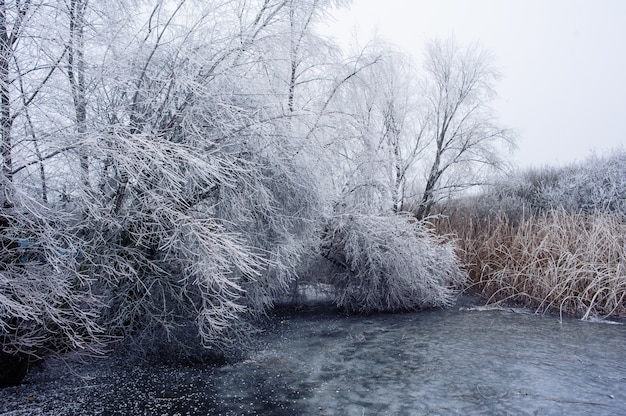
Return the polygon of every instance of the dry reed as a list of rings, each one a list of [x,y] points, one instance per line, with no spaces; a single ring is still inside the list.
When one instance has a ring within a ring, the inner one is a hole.
[[[503,214],[485,218],[464,210],[449,217],[437,220],[435,224],[440,233],[454,233],[458,237],[459,255],[466,265],[473,283],[490,302],[513,301],[541,311],[553,310],[583,318],[617,316],[626,316],[626,221],[623,215],[598,213],[592,214],[573,214],[557,210],[513,220]]]

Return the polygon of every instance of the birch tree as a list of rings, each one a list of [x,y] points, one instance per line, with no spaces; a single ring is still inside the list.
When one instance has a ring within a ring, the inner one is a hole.
[[[13,177],[13,150],[12,127],[17,113],[11,96],[12,76],[11,68],[14,60],[16,47],[21,38],[24,24],[30,13],[31,1],[17,3],[12,7],[1,0],[0,5],[0,141],[0,153],[2,157],[3,191],[2,196],[4,205],[11,204],[10,197],[10,187]]]
[[[514,132],[499,125],[490,104],[495,97],[495,85],[500,76],[494,67],[492,56],[475,44],[465,47],[459,46],[453,38],[445,41],[437,40],[431,41],[426,47],[424,68],[425,74],[423,93],[423,103],[421,107],[431,151],[426,168],[426,177],[422,195],[415,215],[421,219],[428,216],[433,205],[439,198],[480,183],[479,170],[484,168],[497,169],[503,167],[504,161],[501,155],[502,146],[514,146],[516,137]]]
[[[399,212],[405,208],[406,202],[412,195],[408,194],[425,143],[422,124],[418,122],[412,68],[404,56],[385,43],[372,42],[356,55],[355,68],[337,94],[337,101],[331,110],[336,119],[336,134],[343,139],[329,146],[335,153],[335,166],[341,166],[344,171],[337,174],[337,178],[342,178],[340,193],[343,203],[364,208],[364,212]]]

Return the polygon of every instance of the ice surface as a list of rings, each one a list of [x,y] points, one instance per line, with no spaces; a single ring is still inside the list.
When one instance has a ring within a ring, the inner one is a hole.
[[[371,316],[347,316],[327,311],[310,311],[303,314],[284,313],[276,317],[276,327],[263,336],[262,347],[243,361],[221,367],[130,366],[111,359],[95,365],[82,365],[69,372],[64,367],[33,372],[22,386],[0,390],[0,415],[51,414],[260,415],[440,415],[460,414],[571,415],[623,415],[626,408],[626,326],[600,324],[571,319],[560,322],[558,316],[539,316],[513,309],[458,308],[453,309]]]

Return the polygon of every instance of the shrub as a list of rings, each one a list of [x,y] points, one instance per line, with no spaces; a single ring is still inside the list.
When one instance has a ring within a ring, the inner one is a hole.
[[[1,215],[0,281],[0,386],[18,384],[26,373],[28,366],[34,361],[74,351],[90,354],[102,354],[105,347],[106,338],[103,328],[97,324],[102,305],[99,297],[92,292],[91,282],[79,271],[77,259],[80,255],[72,246],[67,231],[69,227],[63,212],[54,212],[23,202],[19,207],[5,206]]]
[[[560,209],[575,213],[608,212],[617,212],[626,213],[626,151],[617,149],[607,156],[602,157],[592,156],[583,162],[558,168],[549,167],[531,168],[508,175],[494,184],[473,201],[479,214],[483,216],[502,212],[506,213],[509,219],[545,212],[552,209]]]
[[[593,156],[589,158],[580,165],[567,168],[567,174],[561,175],[557,183],[553,186],[545,189],[543,193],[544,198],[551,207],[561,208],[571,212],[617,212],[626,214],[626,150],[614,150],[610,155],[603,157]]]
[[[374,312],[410,310],[431,307],[448,306],[453,302],[457,288],[464,284],[465,276],[461,271],[451,243],[444,243],[422,224],[406,216],[384,216],[360,214],[345,214],[334,217],[327,228],[324,241],[325,256],[338,266],[330,281],[335,287],[334,301],[336,305],[348,311],[365,313]]]
[[[298,167],[292,159],[268,157],[267,152],[276,151],[267,140],[250,135],[245,145],[226,139],[210,143],[210,131],[205,135],[187,133],[172,137],[146,134],[130,135],[122,131],[103,135],[91,152],[91,160],[109,161],[110,167],[99,193],[85,194],[75,200],[84,214],[83,220],[74,224],[74,235],[85,253],[80,269],[95,282],[106,306],[101,321],[112,335],[123,338],[137,351],[157,350],[187,355],[203,346],[218,353],[237,353],[246,347],[244,341],[252,331],[250,324],[266,311],[278,294],[287,291],[294,277],[291,269],[304,251],[318,203],[315,187],[308,184],[307,170]],[[210,156],[200,151],[205,147],[210,148]]]

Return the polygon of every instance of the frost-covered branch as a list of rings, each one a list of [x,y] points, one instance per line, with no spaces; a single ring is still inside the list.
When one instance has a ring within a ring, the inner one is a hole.
[[[349,213],[335,217],[330,223],[325,232],[324,244],[325,256],[338,266],[337,273],[330,278],[335,287],[335,303],[346,310],[367,313],[371,312],[409,310],[450,305],[455,297],[456,290],[464,284],[465,275],[459,268],[453,245],[444,242],[425,227],[422,223],[403,215],[383,216]]]

